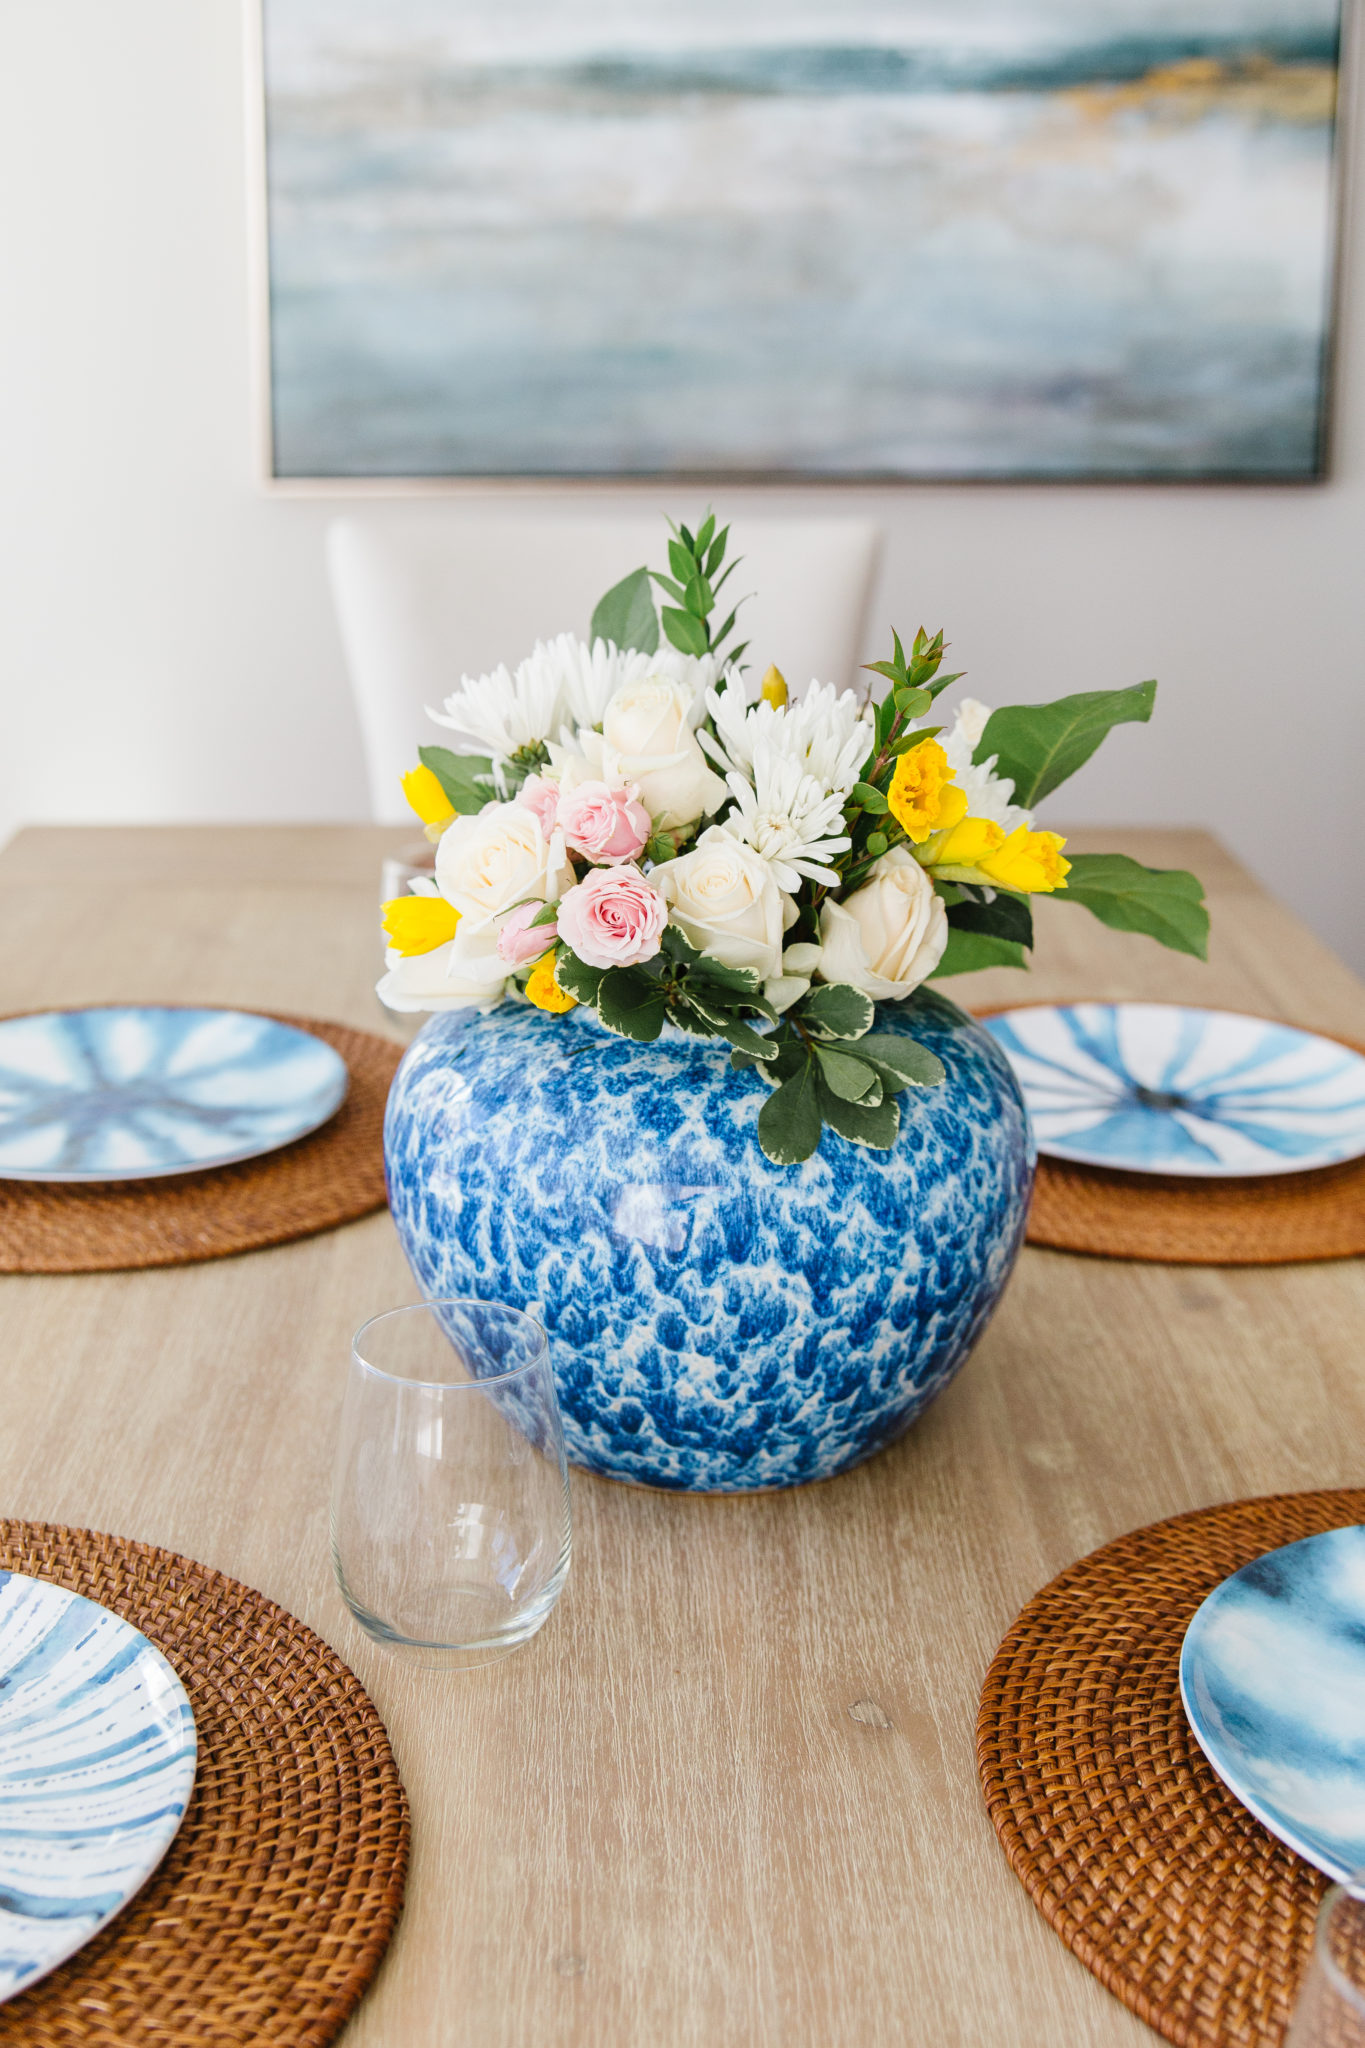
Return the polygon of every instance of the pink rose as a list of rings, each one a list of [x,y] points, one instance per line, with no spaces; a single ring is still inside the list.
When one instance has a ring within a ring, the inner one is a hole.
[[[583,962],[602,969],[635,964],[652,958],[659,951],[661,935],[667,921],[667,906],[652,884],[635,865],[596,869],[566,893],[559,904],[558,933]]]
[[[539,959],[558,939],[557,924],[550,922],[531,928],[531,921],[545,908],[541,902],[528,902],[517,905],[507,914],[498,933],[496,947],[497,955],[513,969],[524,967]]]
[[[561,798],[557,821],[568,845],[593,861],[607,864],[634,861],[643,851],[653,830],[649,813],[628,788],[613,788],[604,782],[585,781]]]
[[[515,801],[536,816],[545,839],[549,840],[556,823],[556,814],[560,795],[558,783],[553,779],[539,775],[532,775],[526,779]]]

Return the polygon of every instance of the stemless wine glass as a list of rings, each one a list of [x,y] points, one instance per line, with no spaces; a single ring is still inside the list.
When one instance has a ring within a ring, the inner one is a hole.
[[[1365,1872],[1357,1871],[1345,1884],[1329,1888],[1319,1910],[1312,1959],[1301,1988],[1283,2048],[1365,2048]]]
[[[338,1586],[357,1622],[375,1639],[430,1665],[467,1666],[491,1662],[527,1641],[544,1624],[562,1590],[570,1560],[569,1491],[562,1428],[544,1332],[532,1319],[505,1304],[438,1299],[378,1315],[355,1336],[334,1475],[331,1548]]]

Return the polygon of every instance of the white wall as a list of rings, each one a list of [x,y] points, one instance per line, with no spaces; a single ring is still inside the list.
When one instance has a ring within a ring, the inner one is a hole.
[[[245,172],[238,0],[0,0],[0,837],[21,820],[337,818],[364,815],[363,774],[323,578],[321,539],[330,503],[267,498],[254,483],[248,330]],[[1162,678],[1157,725],[1124,731],[1064,795],[1072,821],[1206,821],[1358,967],[1365,968],[1360,843],[1365,736],[1365,329],[1359,316],[1365,206],[1349,231],[1334,480],[1320,487],[724,489],[724,511],[870,510],[888,533],[874,626],[944,623],[976,693],[993,702]],[[670,501],[654,487],[519,497],[519,502],[612,509]]]

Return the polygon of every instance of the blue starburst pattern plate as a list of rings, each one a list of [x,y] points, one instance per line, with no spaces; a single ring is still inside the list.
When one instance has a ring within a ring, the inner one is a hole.
[[[1268,1020],[1217,1011],[1145,1003],[1083,1004],[1018,1008],[982,1020],[1007,1054],[1023,1089],[1041,1152],[1061,1159],[1137,1172],[1206,1177],[1256,1176],[1308,1170],[1365,1155],[1365,1059],[1338,1042]]]
[[[309,1033],[251,1013],[168,1007],[104,1007],[37,1014],[0,1021],[0,1178],[85,1183],[149,1178],[207,1169],[263,1155],[308,1134],[336,1112],[348,1091],[348,1068],[334,1049]]]
[[[1182,1697],[1192,1730],[1214,1770],[1239,1800],[1279,1839],[1339,1882],[1365,1865],[1365,1528],[1352,1526],[1319,1534],[1267,1553],[1222,1582],[1195,1613],[1183,1642],[1180,1671]]]
[[[0,1570],[0,2001],[28,1987],[71,1955],[124,1906],[160,1862],[181,1824],[194,1781],[197,1747],[192,1711],[181,1683],[163,1656],[130,1624],[92,1601],[45,1582]]]

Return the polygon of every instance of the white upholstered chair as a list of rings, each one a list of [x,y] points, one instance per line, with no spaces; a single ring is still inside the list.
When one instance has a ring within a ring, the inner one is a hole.
[[[592,608],[607,589],[640,565],[666,568],[666,527],[662,515],[598,520],[476,512],[460,507],[418,506],[340,517],[328,529],[329,574],[366,754],[373,818],[379,822],[408,821],[399,778],[414,763],[417,745],[446,737],[425,716],[458,686],[461,676],[516,662],[539,640],[570,629],[586,637]],[[761,669],[774,661],[797,692],[813,677],[842,684],[852,681],[877,551],[878,529],[868,521],[740,518],[734,521],[729,551],[745,558],[721,596],[727,601],[753,590],[734,637],[752,640],[751,659]]]

